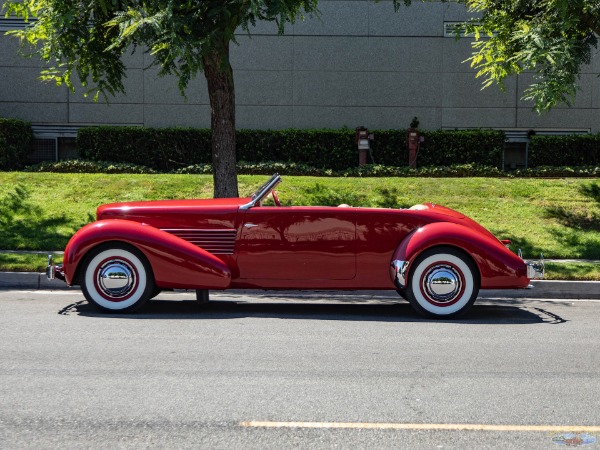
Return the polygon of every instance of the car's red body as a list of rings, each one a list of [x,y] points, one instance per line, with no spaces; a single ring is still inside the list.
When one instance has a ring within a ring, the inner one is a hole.
[[[413,261],[426,250],[436,248],[453,248],[465,253],[476,266],[481,289],[524,288],[529,285],[527,264],[484,228],[458,212],[433,204],[420,205],[414,209],[389,209],[348,207],[262,206],[260,202],[249,207],[252,198],[140,202],[108,204],[98,207],[97,221],[84,227],[73,236],[65,250],[63,272],[67,284],[80,284],[82,263],[88,253],[101,244],[120,243],[134,247],[147,259],[157,288],[212,289],[260,288],[269,289],[403,289],[394,278],[393,261],[405,262],[407,277]]]

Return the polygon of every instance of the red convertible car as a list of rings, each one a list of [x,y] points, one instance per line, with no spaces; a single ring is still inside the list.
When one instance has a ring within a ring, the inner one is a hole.
[[[453,210],[429,203],[405,209],[364,208],[345,205],[338,207],[281,206],[274,188],[282,179],[276,174],[250,197],[246,198],[116,203],[99,206],[96,221],[87,225],[72,237],[65,250],[63,265],[53,265],[50,259],[46,276],[64,280],[69,285],[80,285],[86,299],[105,312],[133,312],[163,289],[196,289],[198,301],[208,301],[208,291],[245,288],[275,289],[396,290],[421,314],[437,317],[455,317],[469,309],[477,297],[479,289],[509,289],[528,288],[531,279],[544,277],[543,260],[529,263],[509,250],[506,241],[500,241],[476,222]],[[274,206],[262,205],[269,193],[273,196]]]

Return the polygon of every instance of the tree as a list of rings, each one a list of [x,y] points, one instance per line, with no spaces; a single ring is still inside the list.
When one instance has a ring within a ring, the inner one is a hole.
[[[542,112],[562,103],[570,105],[577,92],[577,83],[582,66],[590,63],[593,49],[597,48],[598,36],[600,32],[600,0],[441,0],[462,4],[478,16],[457,28],[457,34],[466,33],[475,36],[474,53],[469,59],[472,66],[478,70],[477,77],[484,77],[484,88],[496,82],[502,87],[506,77],[528,71],[534,71],[536,82],[525,91],[523,100],[533,100],[535,111]],[[410,6],[411,0],[393,0],[397,10],[402,3]]]
[[[29,28],[12,32],[34,48],[33,53],[54,66],[42,72],[42,79],[55,81],[59,85],[64,84],[73,90],[73,74],[77,76],[84,86],[94,85],[88,89],[96,98],[124,92],[123,77],[127,75],[121,58],[128,49],[146,48],[154,56],[154,64],[160,66],[159,75],[175,74],[182,95],[190,82],[199,72],[203,72],[207,81],[211,110],[213,176],[215,197],[238,197],[236,172],[235,131],[235,100],[233,72],[229,59],[229,45],[235,41],[235,31],[240,27],[246,31],[258,21],[275,21],[281,34],[286,23],[292,23],[304,13],[316,12],[317,0],[64,0],[6,0],[3,5],[6,14],[13,14],[28,20],[30,16],[37,19]]]

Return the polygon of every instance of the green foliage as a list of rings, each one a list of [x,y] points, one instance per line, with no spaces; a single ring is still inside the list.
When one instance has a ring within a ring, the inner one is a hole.
[[[534,72],[534,83],[525,91],[523,99],[533,101],[535,110],[539,112],[547,110],[561,103],[571,104],[578,90],[577,83],[581,69],[584,65],[589,64],[600,34],[600,3],[596,0],[455,0],[456,3],[464,4],[475,17],[456,29],[457,37],[463,34],[473,35],[475,39],[473,55],[470,59],[471,65],[478,70],[477,76],[484,79],[484,88],[496,82],[502,87],[506,77],[526,71]],[[401,3],[410,4],[411,0],[393,0],[397,10]]]
[[[43,204],[39,204],[31,195],[35,188],[25,181],[21,181],[8,188],[4,193],[0,189],[0,248],[7,249],[39,249],[39,244],[44,242],[53,243],[56,237],[61,235],[62,229],[68,221],[63,211],[49,218],[45,213],[45,208]],[[45,250],[54,246],[41,248]],[[67,235],[62,235],[63,240]]]
[[[147,167],[126,163],[114,163],[99,161],[66,160],[57,162],[45,162],[26,167],[23,171],[30,172],[70,173],[95,173],[118,174],[153,174],[158,172]]]
[[[30,123],[21,120],[0,118],[0,170],[16,170],[21,168],[25,165],[29,153],[31,149],[31,145],[33,137],[33,131]]]
[[[600,166],[600,134],[593,135],[542,136],[533,136],[529,145],[529,165],[532,167],[551,164],[557,166],[562,166],[573,165],[578,166],[593,165]]]
[[[136,127],[99,127],[79,129],[78,146],[82,158],[101,161],[114,161],[147,166],[160,171],[172,171],[195,164],[206,164],[210,162],[210,130],[178,128],[157,129]],[[358,156],[354,131],[345,129],[339,130],[308,130],[289,129],[285,130],[238,130],[236,134],[238,160],[255,163],[267,161],[276,161],[306,165],[324,170],[340,171],[358,165]],[[465,164],[472,163],[497,167],[501,166],[504,137],[503,132],[490,130],[446,131],[423,132],[425,140],[419,152],[418,162],[419,166]],[[391,166],[399,166],[408,161],[408,151],[405,144],[406,132],[402,130],[374,130],[373,155],[376,163]]]
[[[237,163],[237,172],[241,174],[250,175],[271,175],[274,173],[278,173],[282,175],[315,176],[332,176],[333,171],[320,169],[304,164],[299,163],[273,162],[275,161],[259,162],[257,163],[241,161]],[[209,164],[197,164],[176,170],[175,173],[180,174],[208,174],[212,173],[212,166]]]
[[[459,164],[448,166],[430,166],[413,169],[406,167],[401,167],[374,165],[368,165],[345,170],[339,174],[345,177],[413,177],[426,178],[469,177],[506,177],[507,173],[502,171],[495,167],[475,164]]]
[[[505,137],[503,131],[493,130],[482,130],[450,131],[441,130],[423,133],[425,141],[421,146],[417,159],[417,163],[422,166],[437,165],[448,165],[474,163],[491,166],[501,167]]]
[[[239,130],[236,137],[237,142],[238,156],[240,160],[256,162],[265,161],[276,161],[293,162],[310,165],[316,167],[338,170],[357,164],[358,156],[354,139],[354,132],[346,129],[340,130],[315,129],[311,130],[289,129],[285,130]]]
[[[127,51],[145,46],[153,57],[152,64],[159,66],[159,75],[172,74],[177,76],[181,90],[203,69],[207,57],[217,55],[225,71],[229,67],[228,54],[229,42],[234,41],[234,31],[240,27],[247,30],[258,21],[275,21],[283,33],[285,23],[293,22],[304,13],[316,13],[317,0],[269,0],[192,2],[170,1],[123,2],[103,0],[81,2],[58,0],[6,0],[3,5],[4,13],[26,18],[33,17],[37,19],[29,28],[9,32],[29,44],[31,53],[54,66],[41,72],[43,79],[66,85],[73,89],[74,74],[94,97],[125,91],[122,81],[126,71],[120,57]]]
[[[518,177],[547,178],[565,178],[572,177],[589,178],[600,177],[600,166],[540,166],[523,170],[518,170],[510,172],[511,176]]]
[[[413,169],[406,167],[387,166],[374,164],[340,170],[322,169],[301,163],[269,161],[263,162],[249,162],[239,161],[237,165],[237,172],[246,175],[271,175],[276,172],[282,175],[328,177],[355,177],[362,178],[385,177],[407,177],[430,178],[467,177],[524,178],[565,178],[572,177],[589,178],[600,177],[600,166],[559,167],[545,166],[509,172],[505,172],[495,167],[475,164],[463,164],[447,166],[432,166]],[[29,172],[72,173],[138,174],[151,174],[162,173],[148,167],[125,163],[114,163],[99,161],[67,160],[58,162],[46,162],[26,167],[24,171]],[[212,164],[207,163],[186,166],[169,172],[177,174],[212,174]]]
[[[136,127],[106,127],[87,127],[79,130],[77,140],[79,152],[82,158],[97,161],[109,161],[146,166],[159,171],[166,172],[180,168],[195,163],[207,163],[211,161],[211,131],[206,129],[168,128],[160,129]]]

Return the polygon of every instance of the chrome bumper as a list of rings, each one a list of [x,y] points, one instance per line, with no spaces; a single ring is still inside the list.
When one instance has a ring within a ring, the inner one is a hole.
[[[544,279],[545,273],[545,265],[544,258],[543,254],[540,254],[540,260],[524,260],[527,270],[527,277],[531,280],[537,280]],[[519,256],[522,257],[521,249],[519,251]]]
[[[64,273],[63,265],[53,265],[53,259],[52,255],[48,255],[48,264],[46,270],[46,275],[49,280],[58,279],[62,281],[66,281]]]

